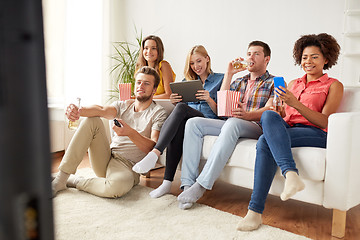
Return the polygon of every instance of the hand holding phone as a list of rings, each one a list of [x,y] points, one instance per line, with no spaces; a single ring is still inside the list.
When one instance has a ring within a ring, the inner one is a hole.
[[[273,78],[274,82],[274,89],[276,92],[276,88],[277,88],[283,92],[285,92],[279,88],[279,86],[283,86],[281,87],[286,88],[285,86],[285,82],[283,77],[275,77]]]
[[[115,125],[119,127],[122,127],[120,123],[119,123],[117,119],[115,119],[113,120]]]

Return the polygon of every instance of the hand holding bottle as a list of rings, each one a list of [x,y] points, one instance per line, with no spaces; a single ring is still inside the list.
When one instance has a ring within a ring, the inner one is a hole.
[[[231,74],[231,76],[242,71],[246,70],[247,68],[247,62],[242,58],[237,58],[229,62],[227,71],[230,76]]]
[[[247,68],[247,62],[242,58],[238,58],[232,61],[232,66],[233,64],[234,69],[241,70],[246,70]]]
[[[271,109],[277,112],[281,115],[283,114],[284,107],[284,103],[282,99],[281,100],[281,95],[286,92],[285,86],[285,82],[283,77],[274,77],[274,93],[273,104]]]
[[[79,114],[80,102],[81,98],[77,98],[77,104],[71,104],[67,107],[66,111],[66,115],[69,120],[68,128],[71,130],[76,130],[79,124],[80,112]]]

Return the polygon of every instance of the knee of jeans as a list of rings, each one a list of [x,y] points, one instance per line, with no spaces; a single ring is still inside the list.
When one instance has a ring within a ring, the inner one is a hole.
[[[239,123],[243,120],[236,118],[230,118],[228,119],[227,119],[223,126],[221,130],[221,133],[226,133],[228,135],[235,134],[239,134],[240,130],[241,132],[241,126],[240,128],[241,123]]]
[[[256,144],[256,148],[257,150],[260,149],[268,148],[267,142],[264,135],[261,135],[258,140]]]
[[[260,122],[262,125],[267,122],[272,121],[275,119],[280,118],[278,117],[282,118],[281,117],[277,112],[271,110],[267,110],[262,113]]]
[[[202,132],[200,128],[203,125],[198,121],[199,117],[195,117],[187,120],[185,128],[185,134],[189,134],[192,133],[201,136],[203,136]],[[203,119],[202,117],[201,119]]]

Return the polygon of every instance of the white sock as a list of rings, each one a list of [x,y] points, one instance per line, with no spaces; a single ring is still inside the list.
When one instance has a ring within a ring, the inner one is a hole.
[[[71,175],[70,175],[67,181],[66,185],[67,187],[76,188],[76,187],[80,180],[84,179],[85,178],[81,176]]]
[[[178,201],[184,203],[193,203],[200,199],[203,195],[205,193],[206,189],[203,187],[197,182],[196,181],[191,187],[185,190],[178,196]],[[183,188],[185,189],[185,187]]]
[[[55,178],[52,182],[52,186],[53,198],[57,193],[58,192],[64,190],[67,188],[66,185],[67,180],[69,177],[71,175],[62,171],[59,171]]]
[[[146,173],[155,167],[158,157],[156,153],[152,151],[151,151],[139,162],[134,165],[132,169],[134,172],[139,173]]]
[[[193,205],[193,203],[189,202],[184,203],[180,202],[179,201],[178,207],[183,210],[185,210],[191,208]],[[184,191],[188,190],[191,186],[187,185],[186,184],[183,188]]]
[[[193,205],[194,204],[190,202],[186,203],[179,202],[179,203],[178,207],[183,210],[185,210],[191,208]]]
[[[238,225],[237,226],[237,230],[242,231],[250,231],[258,229],[259,227],[262,223],[262,214],[254,212],[255,211],[249,210],[248,211],[245,217],[239,221]]]
[[[168,193],[170,193],[172,182],[172,181],[167,180],[163,180],[162,184],[157,188],[149,193],[149,194],[151,197],[152,198],[157,198],[162,196]]]
[[[280,196],[281,200],[285,201],[292,197],[293,196],[298,192],[303,190],[305,188],[305,184],[304,184],[299,176],[296,172],[292,171],[288,171],[285,175],[286,176],[284,189]]]

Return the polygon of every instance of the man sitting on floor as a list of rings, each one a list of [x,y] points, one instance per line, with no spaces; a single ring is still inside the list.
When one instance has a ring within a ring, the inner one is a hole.
[[[80,190],[85,191],[98,196],[105,197],[114,198],[122,196],[131,190],[133,186],[138,184],[140,175],[132,171],[133,165],[142,159],[154,146],[158,138],[161,127],[166,118],[166,112],[161,106],[152,101],[154,93],[155,93],[160,80],[159,76],[156,71],[152,68],[145,66],[138,70],[135,76],[135,100],[119,101],[115,102],[110,106],[95,106],[77,108],[73,103],[67,107],[66,116],[71,121],[77,120],[80,116],[85,117],[72,139],[59,167],[59,171],[52,183],[53,197],[59,191],[66,189],[68,187],[75,187]],[[74,173],[88,150],[91,166],[97,177],[86,179],[69,175]],[[112,119],[116,118],[121,126],[112,125],[115,134],[110,145],[106,133],[101,117],[108,119]]]

